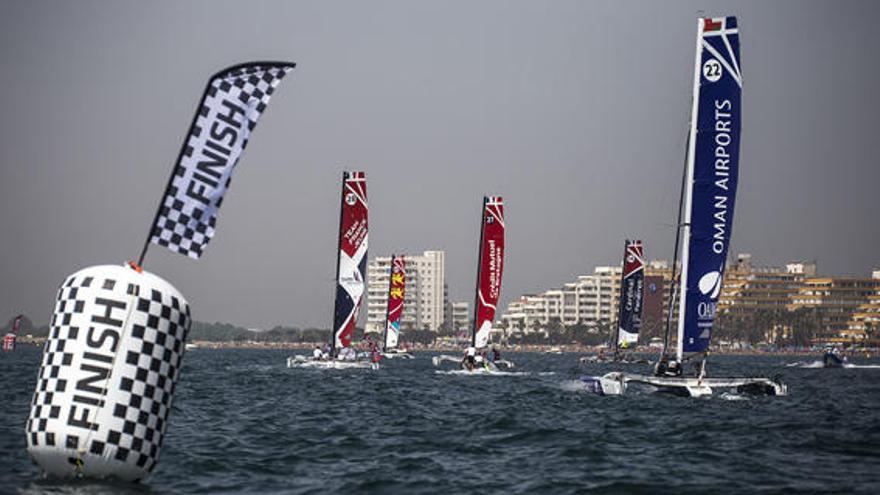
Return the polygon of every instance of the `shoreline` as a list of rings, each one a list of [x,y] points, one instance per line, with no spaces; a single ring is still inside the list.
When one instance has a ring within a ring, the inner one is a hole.
[[[324,346],[326,342],[269,342],[247,341],[196,341],[187,342],[188,350],[199,349],[245,349],[310,351],[317,346]],[[529,345],[497,346],[501,352],[527,352],[557,354],[597,354],[601,351],[610,352],[603,346],[590,346],[571,344],[566,345],[530,344]],[[821,356],[822,350],[802,349],[717,349],[709,351],[709,355],[757,356]],[[411,352],[436,352],[458,354],[463,351],[463,347],[452,345],[425,345],[420,344],[405,348]],[[870,348],[858,351],[848,350],[841,352],[842,355],[868,358],[880,355],[880,349]],[[42,347],[46,339],[41,337],[26,339],[18,339],[18,345]],[[641,355],[659,355],[660,349],[641,346],[633,349],[633,353]],[[366,346],[354,345],[357,350],[367,351]]]
[[[195,345],[195,349],[247,349],[311,350],[326,343],[260,342],[232,342],[194,341],[187,344]],[[531,352],[555,354],[595,354],[602,350],[609,352],[604,347],[598,346],[566,345],[533,345],[497,346],[501,352]],[[821,351],[806,349],[781,349],[771,350],[749,349],[721,349],[710,351],[709,355],[776,356],[813,356],[820,355]],[[445,345],[437,345],[431,346],[417,345],[406,349],[411,352],[441,352],[458,354],[462,352],[462,347]],[[872,349],[865,352],[844,352],[845,355],[853,355],[869,357],[880,354],[877,350]],[[644,347],[633,349],[634,354],[658,354],[660,350]],[[360,350],[360,345],[354,347]]]

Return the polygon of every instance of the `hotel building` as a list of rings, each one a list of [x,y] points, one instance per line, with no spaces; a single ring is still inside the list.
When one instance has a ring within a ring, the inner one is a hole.
[[[443,323],[447,306],[447,288],[445,280],[445,251],[425,251],[419,255],[404,255],[406,270],[406,282],[403,314],[401,320],[401,328],[437,331]],[[384,331],[387,305],[391,260],[391,256],[381,256],[370,259],[367,269],[367,322],[364,331],[380,333]]]
[[[792,296],[788,309],[792,311],[810,309],[814,311],[818,329],[817,341],[821,342],[834,343],[842,343],[850,341],[846,336],[850,334],[851,321],[858,315],[861,322],[873,320],[872,302],[877,303],[876,297],[880,288],[880,278],[825,277],[806,278],[797,293]]]

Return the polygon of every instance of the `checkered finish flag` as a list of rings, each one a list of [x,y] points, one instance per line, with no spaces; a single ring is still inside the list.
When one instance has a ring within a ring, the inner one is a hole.
[[[215,231],[218,211],[230,182],[232,173],[260,116],[265,110],[272,94],[285,75],[293,69],[295,64],[283,62],[255,62],[235,66],[219,72],[210,79],[171,177],[151,231],[149,241],[196,259],[200,257]]]
[[[110,475],[127,479],[142,479],[155,468],[167,426],[175,385],[178,381],[186,337],[191,323],[189,306],[180,293],[161,278],[120,266],[99,266],[82,270],[68,277],[59,289],[52,321],[26,427],[28,452],[50,474],[67,477],[78,473],[98,477]]]

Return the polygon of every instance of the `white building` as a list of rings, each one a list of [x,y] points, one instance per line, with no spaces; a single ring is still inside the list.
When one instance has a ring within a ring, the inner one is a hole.
[[[405,255],[406,280],[404,310],[401,322],[401,329],[425,329],[435,331],[444,323],[447,295],[447,289],[445,281],[445,251],[425,251],[420,255]],[[367,268],[367,315],[366,332],[383,332],[386,315],[391,256],[371,258]]]
[[[467,302],[450,302],[447,307],[448,313],[446,318],[451,324],[451,330],[456,333],[464,332],[468,332],[471,330],[472,318],[470,311],[470,304]]]
[[[583,325],[593,328],[603,324],[613,324],[617,308],[617,295],[620,285],[621,267],[605,267],[596,267],[593,275],[580,275],[575,281],[564,284],[562,288],[551,289],[536,295],[524,295],[519,300],[511,302],[500,318],[502,325],[510,333],[527,333],[540,332],[547,334],[547,325],[552,321],[558,321],[562,326]]]

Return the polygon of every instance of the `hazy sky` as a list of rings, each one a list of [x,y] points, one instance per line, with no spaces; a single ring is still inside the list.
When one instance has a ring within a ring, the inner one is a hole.
[[[21,310],[40,324],[50,319],[56,287],[69,273],[90,265],[119,263],[136,258],[207,78],[222,67],[249,60],[290,60],[299,65],[282,84],[250,140],[221,210],[217,233],[199,262],[152,245],[145,266],[175,284],[192,303],[195,319],[262,327],[278,324],[330,326],[341,170],[366,170],[370,203],[370,254],[445,249],[450,297],[471,302],[474,288],[481,195],[500,194],[507,200],[507,247],[502,306],[519,295],[556,286],[599,265],[618,263],[625,237],[643,238],[648,258],[670,258],[688,116],[698,8],[710,15],[739,15],[744,81],[740,185],[731,252],[750,252],[759,264],[780,264],[793,259],[817,259],[822,274],[865,275],[880,262],[880,169],[877,157],[880,74],[876,28],[880,2],[706,1],[497,1],[59,2],[0,1],[0,277],[0,322]]]

